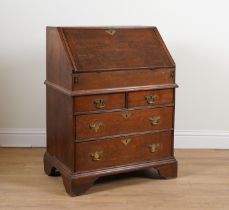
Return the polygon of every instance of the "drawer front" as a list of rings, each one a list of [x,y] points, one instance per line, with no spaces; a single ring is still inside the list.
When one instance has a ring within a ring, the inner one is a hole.
[[[140,70],[118,71],[102,72],[98,74],[99,73],[89,73],[77,74],[78,78],[78,83],[74,84],[74,86],[73,90],[83,90],[100,89],[104,89],[117,88],[142,86],[153,85],[174,84],[175,80],[175,73],[174,69],[167,69],[145,70]]]
[[[123,93],[118,93],[114,94],[98,95],[82,96],[76,97],[74,99],[74,110],[77,112],[81,112],[99,110],[114,109],[123,108],[125,105],[125,94]]]
[[[147,106],[151,106],[163,104],[169,104],[173,103],[173,89],[167,89],[163,90],[156,90],[144,91],[140,91],[132,92],[128,93],[128,107],[134,107]]]
[[[132,164],[147,161],[152,161],[162,159],[167,157],[172,156],[172,133],[173,132],[169,131],[152,134],[148,134],[132,136],[111,139],[92,141],[84,142],[80,143],[76,143],[75,148],[76,149],[75,164],[76,171],[84,171],[93,170],[101,168],[109,167],[128,164]]]
[[[135,132],[139,132],[156,130],[172,128],[173,122],[172,124],[173,118],[173,107],[166,107],[162,108],[153,108],[138,110],[131,110],[97,114],[85,115],[76,116],[76,140],[107,136],[130,133]]]

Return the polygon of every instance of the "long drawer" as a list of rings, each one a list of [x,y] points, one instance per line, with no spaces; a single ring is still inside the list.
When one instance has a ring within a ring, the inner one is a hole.
[[[106,113],[83,115],[76,116],[76,138],[77,140],[107,136],[132,133],[136,132],[140,132],[156,130],[167,129],[172,128],[173,124],[173,107],[165,107],[161,108],[153,108],[134,110],[119,111]]]
[[[101,168],[117,166],[119,165],[132,164],[147,161],[152,161],[161,159],[172,156],[172,131],[167,131],[165,132],[160,132],[153,134],[148,134],[122,137],[111,139],[83,142],[75,144],[75,150],[76,154],[75,159],[75,167],[76,171],[84,171],[93,170]]]
[[[174,84],[175,80],[175,73],[173,68],[169,69],[165,69],[161,68],[163,69],[156,69],[152,70],[148,69],[135,70],[123,71],[111,71],[98,73],[96,72],[85,73],[74,75],[79,78],[78,79],[79,82],[75,84],[73,89],[74,91],[78,90],[82,90],[105,89],[119,88],[128,87],[133,87],[140,86],[155,85]]]

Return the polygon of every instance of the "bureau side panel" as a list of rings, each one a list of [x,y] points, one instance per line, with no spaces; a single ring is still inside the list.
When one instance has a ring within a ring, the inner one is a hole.
[[[73,114],[73,101],[72,97],[70,97],[52,88],[47,86],[46,89],[46,112],[47,120],[47,150],[49,154],[54,156],[67,166],[72,170],[74,170],[74,129],[73,123],[74,125]]]
[[[70,90],[72,90],[72,83],[73,85],[72,76],[73,68],[70,61],[65,49],[65,44],[63,38],[57,28],[50,28],[48,27],[46,31],[46,69],[47,69],[46,73],[46,77],[47,81],[55,84]]]
[[[174,155],[174,138],[175,124],[175,109],[176,111],[175,106],[175,97],[176,91],[174,88],[173,91],[174,99],[173,97],[174,102],[173,117],[173,123],[172,128],[173,126],[172,137],[172,146],[171,144],[172,147],[171,149],[173,157]]]

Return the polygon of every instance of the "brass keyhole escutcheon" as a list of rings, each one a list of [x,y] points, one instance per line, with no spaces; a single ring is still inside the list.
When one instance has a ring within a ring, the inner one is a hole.
[[[89,126],[90,129],[96,132],[98,132],[98,131],[101,127],[103,124],[102,122],[92,122],[94,123],[90,123]]]
[[[121,141],[126,147],[131,141],[131,139],[129,138],[123,138],[125,139],[121,139]]]
[[[156,125],[160,123],[160,118],[161,120],[160,116],[153,116],[155,117],[150,117],[149,120],[152,126]]]
[[[154,104],[157,98],[157,95],[148,95],[150,96],[145,96],[145,100],[146,99],[148,104]]]
[[[131,113],[129,112],[124,112],[126,113],[122,113],[123,118],[126,120],[130,118],[131,117]]]
[[[153,143],[155,144],[150,144],[149,147],[151,153],[153,153],[157,152],[160,148],[160,144],[158,143]]]
[[[116,30],[112,29],[107,29],[109,30],[105,30],[105,32],[112,36],[116,33]]]
[[[98,161],[102,159],[102,157],[103,151],[97,151],[93,153],[90,153],[90,156],[93,161]]]
[[[96,107],[96,108],[101,109],[105,107],[105,100],[103,99],[96,99],[94,102],[94,103]]]

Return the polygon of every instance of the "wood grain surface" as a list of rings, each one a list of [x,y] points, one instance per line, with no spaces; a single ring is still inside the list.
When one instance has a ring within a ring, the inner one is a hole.
[[[174,67],[174,63],[170,56],[168,56],[167,51],[163,46],[163,44],[158,37],[158,32],[155,27],[149,28],[114,28],[116,29],[93,28],[71,28],[62,27],[62,30],[71,52],[77,68],[81,71],[86,71],[115,69],[151,67],[165,67],[169,66]]]

